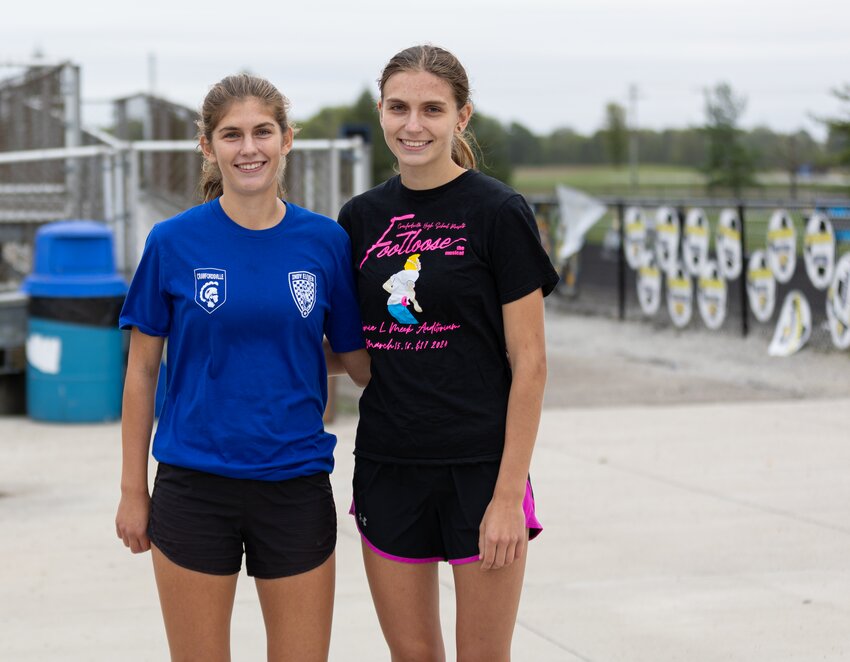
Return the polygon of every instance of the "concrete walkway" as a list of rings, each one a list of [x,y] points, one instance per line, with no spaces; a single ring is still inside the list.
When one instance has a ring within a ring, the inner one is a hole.
[[[622,408],[546,409],[532,471],[539,513],[546,530],[531,546],[527,579],[514,642],[515,661],[729,662],[836,661],[850,658],[850,397],[839,399]],[[117,500],[120,453],[118,425],[68,426],[38,424],[21,417],[0,420],[0,661],[124,661],[168,659],[149,555],[132,556],[114,536],[113,517]],[[337,596],[331,659],[342,662],[388,660],[370,600],[353,523],[348,515],[354,419],[347,417],[330,426],[340,439],[334,483],[340,515]],[[241,578],[233,620],[233,660],[264,660],[262,620],[250,579]],[[449,572],[444,568],[442,592],[447,644],[451,652],[453,598]]]

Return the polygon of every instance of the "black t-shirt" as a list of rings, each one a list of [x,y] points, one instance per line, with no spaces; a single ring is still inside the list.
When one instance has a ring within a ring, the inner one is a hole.
[[[427,464],[498,460],[504,445],[506,409],[511,380],[503,326],[502,306],[541,288],[546,296],[559,279],[540,243],[535,219],[523,197],[497,180],[470,169],[444,186],[424,191],[405,188],[397,176],[348,202],[340,212],[339,223],[351,236],[353,260],[366,342],[372,361],[372,378],[361,398],[355,454],[378,461]]]

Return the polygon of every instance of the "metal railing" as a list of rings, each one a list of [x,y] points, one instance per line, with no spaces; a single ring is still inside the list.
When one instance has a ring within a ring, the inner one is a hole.
[[[36,228],[43,223],[60,219],[81,218],[104,221],[113,229],[116,239],[116,259],[120,268],[129,273],[139,258],[144,239],[151,224],[196,203],[201,160],[195,141],[122,141],[104,136],[103,144],[64,148],[52,148],[0,153],[0,174],[5,166],[26,174],[26,182],[0,184],[0,241],[31,241]],[[334,218],[344,201],[369,187],[368,148],[359,137],[345,139],[296,141],[287,166],[286,179],[289,199]],[[53,175],[57,164],[73,164],[75,191],[68,182],[54,181]]]

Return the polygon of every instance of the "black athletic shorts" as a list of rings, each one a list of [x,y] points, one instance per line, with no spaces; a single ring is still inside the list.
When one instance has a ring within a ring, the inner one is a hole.
[[[485,511],[492,498],[499,469],[499,462],[450,465],[409,465],[381,463],[357,456],[355,460],[351,514],[355,516],[357,526],[366,545],[379,555],[397,561],[411,563],[425,563],[446,560],[453,565],[479,561],[479,527]],[[535,515],[533,494],[529,480],[523,506],[531,539],[543,530]]]
[[[214,575],[230,575],[240,571],[244,551],[248,574],[257,578],[270,579],[296,575],[320,566],[334,552],[337,529],[336,511],[328,473],[322,473],[280,481],[266,481],[225,477],[159,463],[152,495],[148,534],[153,544],[171,561],[185,568]]]

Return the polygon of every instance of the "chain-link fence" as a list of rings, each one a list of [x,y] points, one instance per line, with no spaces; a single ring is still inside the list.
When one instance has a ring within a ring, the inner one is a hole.
[[[64,65],[53,65],[29,67],[5,80],[0,88],[0,151],[12,151],[66,146],[65,107],[66,100],[63,88],[63,81],[66,76]],[[3,182],[8,181],[4,173]]]
[[[114,228],[118,263],[130,275],[151,225],[201,201],[199,186],[202,159],[196,143],[196,111],[144,93],[114,101],[115,124],[110,132],[80,127],[79,69],[70,63],[30,64],[0,82],[0,240],[3,257],[0,280],[12,288],[29,269],[28,255],[36,229],[45,222],[76,218],[104,221]],[[287,199],[334,218],[344,201],[369,187],[369,148],[358,138],[333,140],[297,140],[288,158],[286,177]]]
[[[72,150],[88,142],[80,127],[79,68],[69,62],[51,63],[44,62],[16,66],[1,62],[5,78],[0,85],[0,154],[26,150],[31,156],[16,162],[0,162],[0,242],[29,242],[37,224],[53,220],[102,213],[99,191],[102,163],[79,160],[81,154]],[[69,159],[51,158],[50,152],[59,149],[69,149]],[[92,207],[92,200],[99,201]]]
[[[602,199],[607,211],[588,233],[582,250],[559,265],[563,277],[558,291],[565,308],[584,314],[605,315],[627,320],[646,320],[661,327],[700,328],[736,335],[754,334],[764,338],[766,346],[790,324],[785,309],[791,309],[792,321],[800,327],[794,333],[808,337],[807,346],[826,351],[848,348],[850,331],[832,314],[838,302],[847,300],[847,276],[841,271],[850,268],[850,247],[850,200],[841,200],[810,204],[788,201],[726,201],[720,200]],[[560,211],[555,198],[540,197],[529,200],[554,240],[560,233]]]
[[[114,140],[109,144],[63,149],[30,150],[0,153],[0,177],[6,171],[16,173],[17,183],[0,179],[0,242],[22,242],[30,245],[36,229],[43,223],[61,219],[79,218],[104,221],[113,228],[116,238],[116,250],[119,264],[129,272],[138,260],[144,240],[152,224],[199,202],[199,180],[201,159],[194,141],[143,141],[126,143]],[[368,156],[366,148],[359,138],[352,139],[297,141],[289,157],[286,174],[287,199],[334,218],[344,201],[368,187]],[[70,170],[74,172],[73,188],[55,174]],[[14,269],[22,274],[28,272],[29,264],[19,264]]]
[[[142,94],[115,101],[115,137],[122,141],[132,141],[134,148],[142,153],[138,166],[138,185],[141,190],[177,211],[199,202],[199,180],[202,160],[195,141],[197,132],[197,113],[185,107],[149,95]],[[288,200],[334,218],[344,201],[368,187],[369,157],[367,146],[356,139],[334,140],[300,140],[296,138],[293,150],[287,158],[285,183]]]

